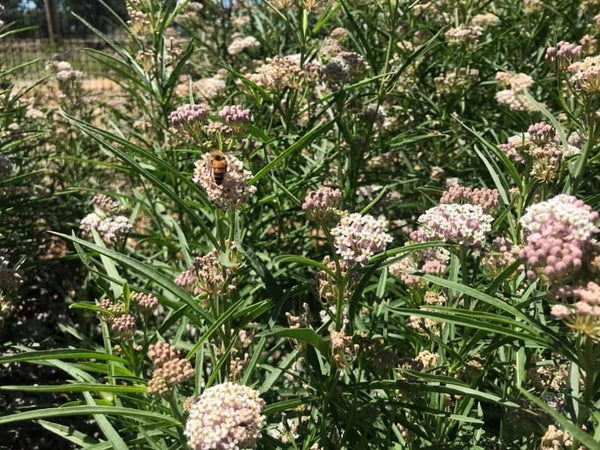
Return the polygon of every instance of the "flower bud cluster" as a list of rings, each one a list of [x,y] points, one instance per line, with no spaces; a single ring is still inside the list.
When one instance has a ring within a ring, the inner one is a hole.
[[[495,278],[499,275],[506,269],[519,259],[520,246],[516,245],[504,238],[495,238],[492,242],[487,251],[481,258],[481,264],[488,274]],[[517,272],[514,272],[512,276],[516,276]]]
[[[476,205],[481,207],[486,214],[492,212],[499,206],[499,192],[495,189],[475,188],[465,187],[458,185],[450,187],[447,191],[444,192],[440,200],[440,204],[462,204],[467,203],[472,205]]]
[[[231,128],[234,133],[239,133],[245,130],[246,126],[251,120],[251,112],[249,109],[245,109],[238,105],[234,105],[230,106],[226,106],[221,109],[218,114],[221,119],[225,124]]]
[[[481,26],[474,25],[472,26],[462,25],[458,27],[449,29],[445,34],[445,38],[450,46],[457,46],[461,45],[474,46],[478,43],[483,33],[483,30]]]
[[[520,136],[514,136],[510,138],[506,144],[500,144],[500,148],[513,162],[522,164],[526,163],[530,164],[531,168],[530,174],[541,181],[546,182],[555,181],[564,168],[564,161],[574,155],[580,152],[580,149],[572,145],[565,147],[559,144],[556,129],[543,121],[530,126],[528,132],[524,133]]]
[[[481,206],[469,204],[441,204],[428,210],[417,219],[426,241],[442,240],[476,248],[481,248],[485,242],[486,236],[491,230],[491,225],[493,221],[493,217],[485,213]]]
[[[335,189],[328,187],[324,187],[314,191],[310,191],[306,196],[302,205],[302,210],[307,212],[308,218],[313,221],[326,223],[332,219],[337,218],[341,215],[341,211],[338,210],[342,200],[342,193],[339,189]]]
[[[241,53],[246,50],[254,50],[260,48],[260,43],[255,37],[251,36],[242,37],[240,34],[236,33],[233,37],[233,40],[227,48],[227,52],[231,55],[237,55]]]
[[[192,404],[184,433],[188,440],[188,444],[192,450],[225,449],[255,448],[266,418],[261,415],[266,403],[260,397],[258,391],[242,385],[227,382],[207,388]]]
[[[582,56],[582,47],[579,45],[573,44],[566,41],[559,41],[556,46],[547,48],[545,57],[547,62],[551,64],[556,70],[565,70],[575,61],[579,60]]]
[[[202,295],[206,297],[207,306],[210,306],[212,299],[219,296],[226,295],[236,289],[236,280],[234,276],[236,269],[235,267],[225,267],[220,263],[217,250],[213,250],[204,256],[195,258],[194,262],[191,268],[183,273],[176,279],[175,283],[182,287],[190,289],[194,296],[198,296]]]
[[[550,294],[553,296],[559,298],[572,300],[573,303],[569,305],[562,303],[552,305],[551,314],[556,318],[565,320],[566,324],[578,333],[587,336],[595,341],[600,341],[600,286],[593,281],[589,281],[586,286],[562,286]]]
[[[247,74],[247,78],[263,88],[278,92],[286,88],[297,89],[306,84],[310,84],[318,80],[319,74],[319,68],[318,64],[312,63],[305,63],[301,67],[300,55],[290,55],[285,57],[275,56],[257,69],[255,73]]]
[[[185,359],[179,358],[179,353],[175,347],[163,342],[159,342],[155,344],[148,347],[148,355],[155,367],[152,378],[148,384],[148,394],[156,396],[164,396],[171,392],[173,387],[191,378],[195,375],[195,371],[189,360]]]
[[[133,336],[136,329],[136,320],[132,315],[128,314],[124,314],[113,318],[111,325],[111,331],[112,331],[120,335],[121,338],[126,339],[131,339]]]
[[[572,196],[561,194],[547,201],[530,206],[521,219],[526,238],[526,245],[520,252],[520,257],[528,266],[528,278],[533,279],[540,277],[551,284],[564,281],[570,278],[583,267],[584,254],[593,241],[592,236],[600,230],[596,225],[599,217],[597,212],[592,211],[590,206]]]
[[[359,345],[353,342],[352,336],[346,335],[344,331],[331,331],[330,341],[331,339],[331,352],[333,361],[337,368],[343,369],[349,366],[356,357],[359,349]]]
[[[194,130],[198,128],[198,124],[202,123],[207,118],[207,112],[201,105],[195,105],[187,104],[178,108],[170,114],[170,120],[173,126],[179,128],[183,128],[188,127]]]
[[[355,213],[342,218],[337,226],[331,230],[331,234],[334,238],[334,244],[340,257],[351,265],[357,264],[366,265],[371,257],[376,253],[384,251],[388,243],[393,240],[391,236],[386,233],[387,225],[387,221],[383,219],[376,219],[370,215],[363,215]]]
[[[329,305],[335,305],[340,296],[339,285],[335,278],[330,275],[326,270],[318,270],[316,276],[317,285],[320,298],[325,300]],[[352,264],[344,260],[339,260],[339,273],[336,279],[342,279],[346,280],[343,293],[343,301],[349,301],[355,290],[360,277],[359,273],[352,270]],[[335,273],[337,269],[335,263],[329,256],[325,256],[323,262],[329,269]],[[348,276],[349,271],[352,271],[352,275]]]
[[[446,271],[450,258],[450,252],[444,248],[429,247],[412,252],[409,256],[401,260],[390,265],[389,270],[391,274],[399,278],[408,286],[412,288],[420,288],[424,287],[426,283],[422,280],[421,276],[415,274],[415,272],[421,272],[432,275],[440,275]],[[410,241],[404,244],[407,246],[420,241]]]
[[[136,304],[141,311],[145,314],[149,314],[157,308],[159,304],[159,300],[154,296],[149,294],[145,294],[137,292],[132,292],[130,297],[132,302]]]
[[[571,81],[577,88],[587,94],[592,95],[600,94],[600,56],[590,56],[581,61],[575,62],[568,67],[569,72],[572,74]]]
[[[454,71],[449,72],[434,78],[436,89],[438,96],[450,95],[459,93],[467,86],[477,79],[479,75],[479,70],[475,69],[460,68]]]
[[[501,86],[509,86],[510,88],[499,91],[496,95],[496,99],[500,105],[508,106],[512,111],[528,111],[532,112],[537,110],[535,106],[527,99],[524,93],[527,89],[531,87],[533,83],[533,79],[529,76],[523,73],[519,73],[515,74],[506,72],[497,72],[496,77]]]
[[[129,5],[127,7],[127,11],[129,16],[129,20],[127,22],[129,26],[131,31],[134,35],[142,37],[152,33],[152,28],[150,19],[149,15],[145,12],[143,10],[141,2],[135,0],[131,0]]]

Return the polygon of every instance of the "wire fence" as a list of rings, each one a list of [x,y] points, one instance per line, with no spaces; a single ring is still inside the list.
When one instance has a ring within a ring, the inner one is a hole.
[[[18,72],[18,79],[25,81],[35,81],[45,78],[50,74],[45,68],[47,62],[53,60],[70,62],[74,69],[83,72],[85,80],[94,80],[101,84],[104,79],[107,85],[111,83],[107,80],[110,74],[106,70],[87,50],[91,49],[111,52],[104,41],[95,36],[91,36],[87,38],[72,38],[62,40],[60,44],[53,44],[48,38],[30,39],[0,39],[0,60],[5,68],[11,68],[33,62]]]

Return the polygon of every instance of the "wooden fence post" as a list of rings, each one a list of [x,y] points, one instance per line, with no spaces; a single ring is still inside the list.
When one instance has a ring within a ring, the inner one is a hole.
[[[58,17],[57,6],[57,0],[44,0],[49,36],[51,43],[56,44],[60,43],[61,39],[60,32]]]

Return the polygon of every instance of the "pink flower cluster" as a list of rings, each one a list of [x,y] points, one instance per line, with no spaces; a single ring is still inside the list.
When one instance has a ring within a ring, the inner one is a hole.
[[[213,167],[210,154],[206,153],[201,160],[196,161],[193,181],[199,184],[205,189],[209,199],[215,203],[220,209],[225,210],[231,208],[236,209],[248,201],[251,196],[256,193],[257,187],[247,184],[252,177],[252,173],[244,169],[242,162],[232,155],[226,154],[227,165],[225,174],[223,178],[222,184],[218,185],[215,181],[213,174]]]
[[[563,281],[569,278],[582,267],[584,253],[592,242],[592,236],[600,230],[596,225],[598,218],[598,213],[593,211],[590,206],[572,196],[561,194],[547,201],[530,206],[521,221],[526,237],[526,245],[520,252],[520,257],[529,267],[527,274],[530,279],[542,278],[551,283]]]
[[[164,342],[158,342],[157,344],[148,346],[148,354],[155,368],[152,378],[148,383],[148,394],[158,396],[165,396],[177,385],[193,377],[195,372],[189,360],[185,359],[179,358],[179,353],[176,348]]]
[[[200,105],[195,105],[187,104],[178,108],[170,114],[170,120],[173,126],[177,127],[181,127],[185,125],[189,126],[193,126],[196,124],[201,123],[206,119],[207,115],[207,111]]]
[[[233,267],[224,267],[219,261],[217,250],[214,250],[204,256],[195,258],[194,262],[191,268],[183,273],[176,279],[175,283],[182,287],[191,289],[193,295],[197,296],[202,295],[206,296],[207,306],[210,306],[210,301],[215,297],[226,294],[236,289],[236,280],[234,276],[235,271]]]
[[[600,93],[600,55],[598,56],[588,57],[581,61],[575,62],[568,67],[568,71],[572,73],[571,81],[577,88],[586,93],[594,95]]]
[[[476,248],[481,248],[485,242],[486,236],[491,230],[491,225],[493,221],[493,217],[485,213],[481,206],[469,204],[441,204],[428,210],[422,215],[418,219],[423,235],[419,240],[424,241],[442,240]]]
[[[249,109],[245,109],[238,105],[234,105],[230,106],[226,106],[221,109],[218,114],[221,119],[228,125],[232,127],[239,127],[249,123],[251,119],[251,112]]]
[[[227,382],[207,388],[192,404],[184,433],[188,440],[188,444],[192,450],[255,448],[266,418],[261,415],[266,403],[260,397],[258,391],[242,385]]]
[[[450,187],[447,191],[444,192],[440,200],[440,204],[462,204],[466,203],[480,206],[484,212],[488,213],[496,209],[499,204],[499,192],[495,189],[475,188],[465,187],[458,185]]]
[[[564,167],[564,161],[568,158],[580,152],[580,149],[572,145],[565,147],[560,144],[557,137],[557,132],[553,126],[544,122],[540,122],[530,126],[527,132],[519,136],[510,137],[507,144],[500,144],[500,149],[513,161],[520,164],[531,163],[531,175],[545,182],[550,182],[556,179],[560,172]]]
[[[400,278],[407,286],[414,288],[423,288],[425,284],[420,276],[415,274],[415,272],[421,272],[432,275],[439,275],[445,272],[450,259],[450,253],[447,249],[439,247],[429,247],[411,252],[409,256],[399,261],[392,264],[389,268],[390,273],[395,276]],[[428,242],[429,239],[422,230],[417,230],[411,233],[411,241],[405,243],[405,247],[415,243],[421,243]]]
[[[384,219],[376,219],[370,215],[363,215],[355,213],[342,218],[337,226],[331,230],[331,234],[334,238],[334,244],[340,256],[351,265],[357,264],[366,265],[371,257],[376,253],[384,251],[388,243],[393,240],[391,236],[386,233],[387,223]]]
[[[342,193],[339,189],[335,189],[328,187],[324,187],[314,191],[310,191],[306,196],[302,205],[302,210],[306,211],[309,219],[319,222],[326,221],[339,214],[338,208],[340,205],[342,198]]]
[[[579,45],[573,44],[566,41],[559,41],[556,46],[547,48],[545,57],[547,62],[551,64],[556,68],[560,70],[564,70],[574,61],[579,60],[582,56],[582,47]]]
[[[110,243],[117,242],[130,233],[133,227],[126,216],[120,215],[116,215],[123,209],[120,203],[103,194],[100,194],[93,197],[94,212],[89,214],[80,221],[80,228],[84,234],[89,234],[92,229],[96,229],[105,242]]]
[[[316,279],[320,298],[324,300],[331,305],[335,305],[340,295],[340,286],[336,279],[331,276],[327,271],[323,270],[317,271]],[[360,278],[359,272],[353,271],[349,278],[348,273],[352,270],[352,266],[348,261],[342,260],[339,263],[340,272],[338,276],[346,280],[346,284],[344,287],[343,300],[348,302],[352,295]],[[335,273],[337,269],[335,262],[331,260],[330,256],[325,256],[323,263],[331,270]]]

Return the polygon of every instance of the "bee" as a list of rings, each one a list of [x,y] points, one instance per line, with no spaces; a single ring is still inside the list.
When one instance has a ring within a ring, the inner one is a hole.
[[[211,163],[213,179],[218,186],[222,185],[227,169],[227,160],[224,153],[218,150],[210,152],[210,163]]]

